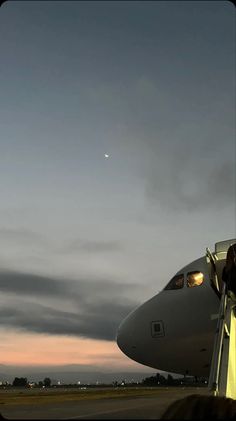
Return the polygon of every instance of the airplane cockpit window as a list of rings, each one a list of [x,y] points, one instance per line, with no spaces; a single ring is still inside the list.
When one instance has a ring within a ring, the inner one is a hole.
[[[179,289],[183,288],[184,284],[184,274],[179,274],[175,276],[174,276],[164,289],[165,290],[172,290]]]
[[[192,271],[187,274],[187,286],[190,287],[200,286],[203,282],[204,280],[204,276],[202,272],[196,271]]]

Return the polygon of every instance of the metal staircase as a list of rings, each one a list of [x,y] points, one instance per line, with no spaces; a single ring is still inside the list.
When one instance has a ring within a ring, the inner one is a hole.
[[[224,284],[221,293],[221,298],[216,332],[215,333],[215,337],[210,374],[208,386],[215,396],[225,396],[236,400],[236,318],[234,314],[234,308],[236,303],[227,297],[225,285]]]

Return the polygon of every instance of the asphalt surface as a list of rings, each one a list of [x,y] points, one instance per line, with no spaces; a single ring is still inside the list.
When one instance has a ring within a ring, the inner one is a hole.
[[[0,405],[0,413],[7,419],[53,419],[58,420],[69,419],[73,420],[80,419],[159,419],[165,410],[172,402],[176,400],[192,394],[205,394],[209,393],[207,389],[187,388],[167,388],[158,390],[157,396],[121,397],[117,398],[93,399],[78,401],[74,400],[57,403],[33,404],[23,405]]]

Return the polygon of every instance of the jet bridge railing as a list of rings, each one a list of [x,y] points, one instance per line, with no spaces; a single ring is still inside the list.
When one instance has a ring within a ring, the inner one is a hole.
[[[220,291],[218,277],[217,278],[216,264],[217,256],[212,254],[209,248],[206,248],[206,255],[210,262],[211,263],[212,271],[213,272],[211,278],[213,277],[213,279],[211,281],[219,294]]]
[[[215,394],[213,395],[218,395],[219,391],[219,385],[220,367],[221,363],[222,351],[223,340],[225,329],[225,315],[227,299],[226,287],[224,283],[223,287],[220,305],[216,331],[213,352],[210,375],[209,380],[209,384],[210,390]]]

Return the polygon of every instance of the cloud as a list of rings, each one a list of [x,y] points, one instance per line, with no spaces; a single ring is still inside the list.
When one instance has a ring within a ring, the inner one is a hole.
[[[1,325],[9,328],[22,330],[31,332],[62,335],[70,335],[95,339],[110,340],[114,340],[119,325],[123,318],[141,302],[134,298],[134,291],[141,293],[143,288],[133,284],[113,283],[106,280],[81,280],[77,281],[53,279],[31,274],[25,274],[14,272],[0,271],[0,291],[2,291],[1,299],[2,303],[0,313]],[[63,304],[63,301],[71,304],[69,312]],[[45,298],[49,299],[49,304],[45,305]]]
[[[140,157],[136,170],[138,176],[144,180],[146,197],[149,204],[156,205],[168,211],[181,211],[192,212],[212,209],[216,206],[221,209],[234,204],[236,200],[236,189],[234,125],[235,120],[233,112],[233,97],[220,90],[212,92],[208,87],[200,86],[191,83],[184,92],[181,85],[171,83],[163,86],[157,81],[144,76],[136,79],[133,89],[133,94],[129,96],[129,112],[126,124],[126,135],[123,140],[129,156],[135,149],[136,155]]]
[[[0,271],[0,291],[19,294],[22,295],[44,295],[51,296],[49,295],[58,296],[62,296],[65,292],[65,286],[62,282],[52,279],[32,274],[23,273],[19,273],[5,270],[7,271]]]
[[[225,162],[218,166],[209,174],[209,178],[206,191],[207,195],[213,196],[216,200],[220,199],[224,201],[236,201],[236,179],[235,162]]]
[[[29,332],[60,335],[69,335],[87,338],[106,340],[115,340],[117,330],[121,321],[134,307],[134,302],[126,300],[126,303],[100,302],[96,304],[86,305],[80,312],[76,313],[61,310],[57,310],[41,304],[29,303],[25,302],[21,308],[17,308],[9,303],[7,307],[2,307],[0,311],[1,325],[10,328],[15,328]]]
[[[178,154],[175,158],[165,162],[165,166],[161,162],[155,167],[150,168],[146,178],[146,192],[148,200],[154,205],[159,204],[162,208],[166,208],[170,211],[183,211],[198,212],[207,209],[211,209],[215,207],[222,208],[234,205],[236,201],[236,184],[235,163],[231,161],[218,163],[213,166],[212,163],[205,166],[199,160],[197,155],[195,161],[192,156],[189,162],[182,163]]]

